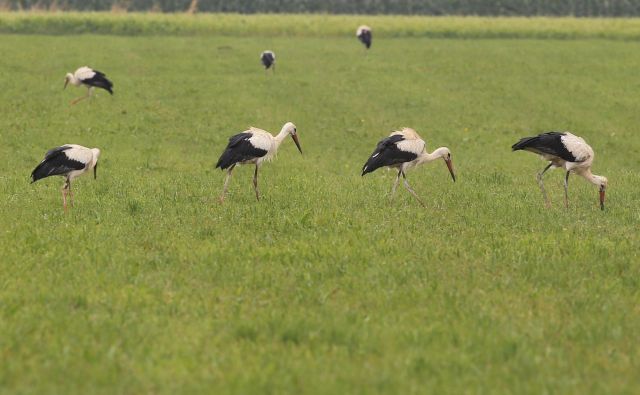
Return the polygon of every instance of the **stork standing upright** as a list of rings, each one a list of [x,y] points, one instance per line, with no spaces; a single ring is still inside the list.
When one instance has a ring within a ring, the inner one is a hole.
[[[65,182],[62,189],[63,205],[65,212],[67,211],[67,195],[68,193],[73,207],[73,194],[71,190],[71,181],[81,175],[93,169],[94,173],[94,180],[97,176],[97,162],[101,151],[97,148],[89,148],[74,144],[66,144],[59,147],[53,148],[47,152],[42,162],[32,171],[31,176],[32,183],[44,178],[51,176],[59,175],[65,177]]]
[[[275,72],[275,54],[273,51],[267,50],[263,52],[262,52],[260,57],[261,61],[265,68],[265,70],[267,70],[272,67],[273,72]]]
[[[539,154],[544,159],[551,162],[536,176],[546,205],[549,208],[551,204],[546,193],[543,182],[543,175],[550,168],[563,168],[566,172],[564,181],[565,199],[565,207],[568,207],[568,184],[569,174],[573,172],[599,187],[600,208],[604,211],[605,193],[608,181],[605,177],[592,174],[591,167],[594,157],[594,152],[584,139],[569,132],[557,132],[553,131],[530,137],[525,137],[511,147],[513,151],[524,150]]]
[[[88,88],[87,94],[72,101],[71,104],[75,104],[80,101],[89,97],[93,94],[93,90],[97,87],[107,90],[113,96],[113,83],[107,79],[104,73],[90,68],[86,66],[78,68],[74,73],[67,73],[65,77],[65,82],[64,89],[70,83],[75,86],[83,85]]]
[[[409,184],[406,177],[406,171],[424,163],[430,162],[440,158],[444,159],[454,183],[456,179],[451,157],[451,151],[446,147],[441,147],[430,153],[426,152],[424,139],[423,141],[414,129],[408,128],[402,128],[401,130],[392,132],[390,136],[380,141],[372,154],[363,167],[362,176],[384,166],[398,169],[398,173],[393,186],[391,196],[394,195],[401,176],[404,178],[404,184],[406,188],[418,201],[424,208],[426,206]]]
[[[357,28],[356,34],[357,38],[365,45],[366,49],[370,49],[372,42],[372,32],[370,27],[365,25],[362,25]]]
[[[220,157],[215,167],[223,170],[227,170],[223,191],[220,197],[220,202],[223,202],[233,170],[237,164],[255,164],[255,171],[253,181],[256,199],[260,199],[258,187],[258,171],[261,165],[266,161],[273,159],[280,145],[287,136],[291,136],[301,154],[302,152],[297,135],[297,130],[295,125],[288,121],[282,128],[279,134],[275,136],[264,130],[252,127],[245,131],[231,137],[225,150]]]

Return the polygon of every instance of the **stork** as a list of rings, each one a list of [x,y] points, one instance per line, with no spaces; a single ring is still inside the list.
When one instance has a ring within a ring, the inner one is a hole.
[[[227,147],[218,160],[216,167],[227,171],[222,193],[220,197],[220,202],[223,203],[224,199],[233,170],[237,164],[255,164],[255,169],[253,182],[256,198],[259,202],[260,198],[258,187],[258,172],[260,167],[265,161],[269,161],[273,159],[280,145],[287,136],[291,136],[301,154],[302,152],[298,139],[296,126],[292,122],[287,122],[282,128],[279,134],[275,136],[264,130],[252,127],[245,131],[230,137]]]
[[[265,70],[267,70],[273,66],[272,70],[275,72],[275,54],[273,51],[267,50],[263,52],[262,52],[260,57],[261,61],[265,68]]]
[[[64,89],[70,83],[75,86],[84,85],[88,89],[86,95],[72,101],[71,104],[75,104],[82,100],[90,97],[96,87],[107,90],[113,96],[113,83],[107,79],[104,73],[90,68],[86,66],[78,68],[74,73],[67,73],[65,77],[65,82]]]
[[[71,181],[81,175],[93,169],[94,175],[94,180],[97,176],[97,162],[101,151],[97,148],[89,148],[74,144],[66,144],[59,147],[54,148],[48,151],[40,164],[31,172],[31,183],[50,176],[59,175],[65,177],[65,182],[62,188],[63,204],[65,212],[67,211],[67,193],[70,197],[71,204],[73,207],[73,194],[71,190]]]
[[[378,143],[376,148],[363,167],[362,176],[384,166],[398,169],[398,173],[393,186],[391,196],[394,195],[401,176],[404,178],[404,184],[406,188],[418,201],[424,208],[426,206],[409,184],[406,177],[406,171],[424,163],[430,162],[440,158],[444,159],[453,180],[455,183],[456,178],[451,158],[451,151],[446,147],[441,147],[430,153],[426,152],[424,139],[423,141],[414,129],[408,128],[402,128],[401,130],[392,132],[389,137],[385,138]]]
[[[370,27],[365,25],[360,25],[362,26],[359,26],[356,32],[357,37],[366,47],[368,50],[371,46],[372,42],[372,32]]]
[[[538,154],[545,160],[551,162],[536,176],[547,208],[551,204],[546,193],[543,182],[543,175],[550,168],[563,168],[566,172],[564,182],[565,200],[565,207],[568,208],[568,181],[570,173],[572,172],[584,178],[599,188],[600,209],[604,211],[605,194],[608,181],[605,177],[592,174],[591,167],[594,157],[594,152],[584,139],[569,132],[557,132],[553,131],[540,134],[536,136],[523,138],[511,147],[513,151],[524,150]]]

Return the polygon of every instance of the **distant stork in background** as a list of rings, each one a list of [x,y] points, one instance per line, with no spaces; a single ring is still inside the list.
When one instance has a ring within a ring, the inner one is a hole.
[[[359,26],[356,32],[357,37],[366,47],[368,50],[371,46],[372,42],[372,32],[370,27],[365,25],[360,25],[362,26]]]
[[[570,171],[586,179],[599,188],[600,209],[604,210],[605,194],[608,181],[605,177],[592,174],[591,167],[594,157],[594,151],[583,139],[568,132],[547,132],[536,136],[523,138],[517,143],[512,146],[512,151],[525,150],[541,155],[546,160],[550,162],[537,176],[538,181],[546,206],[550,207],[551,204],[546,193],[543,182],[543,175],[550,168],[563,168],[566,172],[564,181],[565,199],[565,207],[568,207],[568,182]]]
[[[268,132],[257,128],[251,127],[247,130],[231,137],[225,150],[220,157],[215,167],[223,170],[227,169],[227,173],[224,184],[223,191],[220,197],[220,203],[224,202],[224,199],[233,170],[237,164],[255,164],[255,171],[253,181],[256,199],[260,199],[258,188],[258,171],[263,162],[273,159],[280,145],[287,136],[291,136],[301,154],[302,152],[297,135],[297,130],[295,125],[288,121],[282,128],[279,134],[275,137]]]
[[[79,68],[73,73],[67,73],[65,77],[65,82],[64,89],[70,83],[75,86],[83,85],[88,88],[86,95],[72,101],[71,104],[75,104],[82,100],[90,97],[96,87],[107,90],[113,96],[113,83],[106,78],[105,74],[99,71],[90,68],[85,66]]]
[[[79,145],[71,144],[67,144],[51,149],[46,153],[43,161],[35,168],[31,174],[32,183],[44,178],[51,176],[59,175],[65,177],[65,182],[62,190],[64,211],[67,211],[67,193],[70,197],[71,204],[73,207],[73,194],[71,190],[71,181],[77,177],[93,169],[95,179],[97,175],[97,163],[100,153],[99,148],[87,148]]]
[[[404,184],[407,189],[418,201],[424,207],[426,207],[415,191],[411,187],[408,182],[406,176],[406,171],[424,163],[430,162],[439,158],[443,158],[455,183],[456,178],[451,158],[450,150],[446,147],[440,147],[431,153],[427,153],[425,149],[425,143],[420,137],[415,130],[408,128],[402,128],[402,130],[392,132],[390,136],[380,141],[372,154],[363,167],[362,176],[379,168],[387,166],[399,170],[393,186],[391,196],[394,195],[401,176],[404,178]]]
[[[267,70],[272,67],[274,67],[272,69],[275,73],[275,54],[273,51],[267,50],[263,52],[262,53],[260,59],[265,68],[265,70]]]

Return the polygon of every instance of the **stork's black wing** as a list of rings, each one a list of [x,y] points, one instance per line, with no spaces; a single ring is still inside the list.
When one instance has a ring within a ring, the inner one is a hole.
[[[253,159],[262,157],[267,154],[266,150],[255,147],[251,142],[250,139],[253,135],[252,133],[241,133],[231,137],[225,150],[220,157],[216,165],[216,168],[226,169],[237,163],[247,161]]]
[[[51,149],[47,152],[43,161],[32,171],[31,175],[32,183],[43,178],[56,175],[63,175],[75,170],[80,170],[84,168],[86,164],[69,158],[65,153],[65,151],[73,147],[68,146],[62,146]]]
[[[547,154],[556,156],[568,162],[576,162],[577,158],[569,151],[562,141],[562,137],[566,134],[559,132],[547,132],[536,136],[523,138],[517,143],[512,146],[512,151],[521,150],[525,150],[539,154]]]
[[[367,49],[369,49],[372,43],[372,35],[371,31],[365,30],[363,30],[358,37],[361,42],[365,45]]]
[[[68,145],[64,145],[62,146],[56,147],[51,149],[46,152],[44,160],[45,161],[59,153],[67,150],[72,148],[72,147]]]
[[[397,147],[397,143],[406,139],[401,135],[393,135],[380,141],[375,150],[363,167],[362,175],[372,172],[381,167],[394,165],[412,161],[416,159],[417,155],[411,152],[401,150]]]
[[[97,70],[93,70],[95,74],[92,78],[82,80],[82,84],[83,83],[90,86],[95,87],[101,88],[107,90],[111,94],[113,94],[113,89],[112,91],[113,83],[106,78],[105,74]]]
[[[272,65],[274,61],[274,58],[272,54],[270,53],[263,53],[261,58],[262,62],[266,69],[269,69]]]

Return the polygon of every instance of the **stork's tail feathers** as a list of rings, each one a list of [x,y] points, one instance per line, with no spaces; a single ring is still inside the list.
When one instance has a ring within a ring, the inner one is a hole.
[[[523,150],[529,147],[536,142],[539,137],[540,136],[534,136],[532,137],[527,137],[520,139],[520,141],[516,143],[511,147],[513,151],[522,150]]]
[[[113,95],[114,91],[113,93],[113,85],[109,80],[109,85],[105,86],[104,89],[108,91],[111,94],[109,95]]]
[[[31,183],[33,183],[43,178],[48,177],[50,172],[46,165],[46,162],[42,161],[44,162],[41,163],[32,171],[31,176]]]
[[[233,165],[236,161],[235,160],[234,155],[232,150],[226,149],[220,157],[216,165],[216,168],[221,168],[219,169],[224,170],[228,168]]]
[[[374,171],[380,167],[382,166],[382,165],[378,159],[379,155],[380,154],[374,154],[374,155],[370,157],[366,163],[364,164],[361,175],[363,176]]]
[[[92,81],[92,85],[96,87],[102,88],[106,90],[112,95],[113,95],[113,83],[104,76],[105,75],[100,74],[96,74],[94,77]]]

